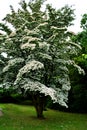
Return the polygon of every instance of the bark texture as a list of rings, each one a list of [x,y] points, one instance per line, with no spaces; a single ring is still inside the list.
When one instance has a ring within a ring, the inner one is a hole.
[[[34,105],[36,110],[37,116],[37,118],[43,119],[44,117],[43,113],[44,109],[45,101],[45,97],[38,94],[36,94],[32,96],[33,102]]]

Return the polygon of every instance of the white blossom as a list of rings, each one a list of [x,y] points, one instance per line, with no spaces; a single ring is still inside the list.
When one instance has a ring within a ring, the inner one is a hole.
[[[28,41],[30,37],[31,36],[24,36],[22,40],[25,41],[27,40]]]
[[[40,49],[45,47],[48,51],[49,50],[50,44],[49,44],[45,42],[39,42],[39,45]]]
[[[56,92],[56,98],[58,103],[63,106],[68,107],[66,103],[67,103],[68,95],[68,91],[65,91],[59,88],[55,88]]]
[[[31,30],[27,29],[23,30],[27,33],[27,36],[24,36],[25,41],[26,40],[29,39],[29,36],[32,36],[33,34],[33,36],[38,34],[40,32],[38,28],[37,27]],[[26,38],[27,38],[28,39],[26,39]]]
[[[47,25],[49,24],[46,22],[45,22],[40,24],[36,27],[38,28],[42,28]]]
[[[40,41],[40,39],[36,37],[30,37],[28,41],[29,43],[37,41]]]
[[[58,102],[59,104],[63,106],[68,107],[66,103],[67,101],[68,94],[67,90],[69,90],[69,88],[66,88],[66,90],[64,89],[55,88],[54,86],[54,88],[50,87],[48,87],[45,85],[37,81],[34,81],[27,78],[23,78],[25,79],[21,79],[20,83],[20,87],[24,89],[26,91],[24,92],[30,91],[34,92],[38,92],[45,95],[46,96],[50,96],[54,103]]]
[[[73,42],[69,42],[70,44],[80,49],[82,49],[82,47],[80,45]]]
[[[64,102],[67,101],[67,96],[68,96],[67,92],[65,96],[62,91],[59,89],[58,90],[58,91],[50,87],[48,87],[41,83],[37,81],[32,81],[28,79],[23,79],[25,80],[22,80],[20,85],[22,89],[23,87],[25,91],[33,91],[31,92],[35,91],[33,92],[38,92],[45,95],[46,96],[50,96],[54,103],[57,102],[59,102],[60,105],[67,107],[66,103]]]
[[[0,53],[6,52],[8,50],[3,47],[0,48]]]
[[[0,88],[9,89],[11,87],[11,83],[7,82],[0,84]]]
[[[74,67],[77,68],[77,69],[79,73],[80,74],[81,74],[85,75],[85,71],[79,66],[75,64],[74,63]]]
[[[27,42],[27,43],[21,45],[20,48],[23,49],[31,49],[32,50],[36,48],[36,44],[35,43],[31,43]],[[40,49],[45,48],[45,50],[48,50],[50,45],[45,42],[38,42],[38,45]]]
[[[54,26],[51,26],[51,29],[56,30],[66,30],[66,28],[64,27],[59,28]]]
[[[28,62],[27,63],[27,64],[20,69],[18,75],[17,73],[17,78],[15,82],[15,83],[20,81],[23,74],[28,73],[32,70],[34,70],[43,69],[44,67],[44,66],[41,62],[33,60]]]
[[[31,50],[35,49],[36,45],[36,44],[31,43],[33,44],[26,43],[21,45],[21,49],[31,49]]]
[[[78,72],[80,73],[78,74],[83,74],[84,76],[85,72],[85,71],[72,60],[68,60],[67,59],[66,64],[74,66],[76,69],[77,67]]]
[[[17,64],[24,62],[24,59],[22,58],[16,58],[8,61],[8,64],[5,68],[4,66],[3,72],[4,72],[8,71],[10,67],[15,66]]]
[[[68,72],[68,68],[65,66],[61,66],[63,65],[59,66],[59,69],[64,71],[67,72]]]
[[[64,90],[69,91],[71,87],[70,82],[68,82],[62,85],[62,90]]]
[[[22,88],[24,88],[27,92],[27,90],[34,91],[38,91],[43,94],[45,94],[45,96],[50,96],[53,101],[57,102],[57,100],[55,96],[56,95],[56,91],[52,88],[49,88],[47,87],[43,84],[37,81],[28,81],[28,83],[23,85]]]
[[[16,32],[12,32],[9,36],[10,37],[14,37],[16,34]]]
[[[43,59],[47,59],[52,60],[52,57],[50,55],[42,53],[39,53],[39,57],[41,57]]]

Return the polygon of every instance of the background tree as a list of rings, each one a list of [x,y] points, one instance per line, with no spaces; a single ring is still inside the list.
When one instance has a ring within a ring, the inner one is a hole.
[[[10,97],[11,93],[12,93],[12,89],[8,87],[8,84],[7,86],[3,80],[4,80],[3,68],[6,66],[7,62],[9,59],[6,54],[5,51],[6,53],[5,45],[5,43],[4,45],[6,35],[4,33],[3,35],[3,30],[4,30],[6,34],[6,32],[9,33],[10,32],[11,33],[7,26],[3,24],[0,24],[0,28],[2,32],[0,35],[0,83],[2,84],[3,82],[3,87],[1,84],[0,87],[0,102],[6,101],[9,102],[8,97]]]
[[[42,7],[44,1],[42,0],[37,0],[33,1],[33,0],[28,3],[27,4],[24,0],[20,3],[21,7],[16,13],[12,6],[10,6],[11,8],[11,14],[7,14],[4,20],[12,25],[14,29],[11,33],[6,33],[5,38],[4,44],[5,44],[4,48],[7,55],[10,59],[8,60],[8,64],[3,68],[4,78],[3,83],[4,83],[10,86],[15,86],[15,87],[19,93],[21,92],[25,94],[29,91],[32,96],[33,102],[36,109],[38,119],[43,117],[43,111],[46,100],[49,96],[53,101],[53,102],[57,102],[61,105],[67,107],[68,93],[70,89],[71,85],[70,86],[69,71],[68,66],[71,65],[77,68],[80,73],[83,71],[78,65],[77,66],[72,58],[72,57],[78,53],[78,49],[80,49],[80,46],[78,44],[74,43],[70,40],[70,36],[67,30],[67,27],[71,25],[73,20],[74,20],[74,15],[73,11],[70,7],[66,6],[58,10],[57,10],[51,7],[53,6],[48,5],[46,6],[46,10],[42,12],[41,9],[41,5]]]
[[[76,112],[87,112],[87,88],[86,86],[87,82],[86,78],[87,80],[87,14],[85,14],[82,16],[81,23],[81,28],[83,29],[82,32],[80,32],[76,35],[72,37],[72,39],[75,43],[76,42],[81,45],[82,49],[79,53],[78,57],[75,57],[75,59],[78,65],[79,65],[84,69],[85,73],[85,75],[81,76],[83,75],[78,75],[77,71],[73,69],[72,68],[71,72],[72,88],[70,92],[69,101],[70,110]]]

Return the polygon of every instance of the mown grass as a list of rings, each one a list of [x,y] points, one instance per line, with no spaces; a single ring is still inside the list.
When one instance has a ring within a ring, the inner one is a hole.
[[[47,119],[41,120],[36,118],[36,113],[34,107],[30,106],[19,105],[13,104],[0,104],[0,106],[3,110],[4,114],[1,118],[0,116],[0,130],[86,130],[87,128],[87,114],[78,114],[62,112],[52,110],[48,110],[44,112],[44,114],[46,118]]]

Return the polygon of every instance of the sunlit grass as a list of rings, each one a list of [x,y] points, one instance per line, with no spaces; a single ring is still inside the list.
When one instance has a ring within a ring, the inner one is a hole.
[[[62,112],[52,110],[48,110],[44,112],[44,114],[46,118],[47,119],[41,120],[36,118],[36,113],[34,107],[30,106],[17,105],[13,104],[0,104],[0,106],[3,110],[4,115],[1,117],[0,118],[0,130],[86,130],[87,128],[87,114],[77,114]]]

